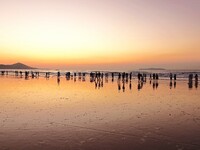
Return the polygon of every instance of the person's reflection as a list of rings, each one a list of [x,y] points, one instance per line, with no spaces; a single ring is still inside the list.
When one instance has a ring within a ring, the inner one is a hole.
[[[170,79],[170,89],[172,89],[172,81]]]
[[[153,82],[153,89],[155,89],[155,82]]]
[[[97,80],[95,80],[95,89],[97,89],[97,84],[98,86]]]
[[[195,81],[195,87],[197,90],[198,86],[198,81]]]
[[[98,81],[98,89],[100,89],[101,85],[101,83],[99,79]]]
[[[130,80],[129,87],[130,91],[132,88],[132,84]]]
[[[86,80],[84,75],[82,78],[82,82],[85,82]]]
[[[157,80],[154,80],[153,83],[153,89],[157,89],[159,85]]]
[[[108,77],[105,78],[105,83],[108,83]]]
[[[66,80],[69,81],[70,80],[70,76],[68,75],[66,75]]]
[[[57,80],[58,85],[60,85],[60,77],[58,77]]]
[[[28,80],[29,78],[29,76],[25,76],[25,80]]]
[[[124,80],[122,86],[123,92],[125,92],[125,84]]]
[[[128,84],[128,78],[126,78],[126,84]]]
[[[101,81],[100,84],[101,82],[101,87],[103,87],[103,77]]]
[[[81,81],[81,78],[83,77],[79,76],[78,79],[78,81]]]
[[[157,89],[159,84],[158,83],[157,81],[156,83],[156,89]]]
[[[120,92],[121,88],[121,83],[119,79],[118,80],[117,84],[118,82],[118,89]]]
[[[138,91],[142,89],[143,85],[143,84],[142,80],[141,83],[139,80],[138,85]]]
[[[176,88],[176,81],[174,81],[174,88]]]
[[[188,88],[191,89],[193,88],[193,81],[190,81],[188,84]]]
[[[95,81],[93,77],[90,77],[90,81],[91,83]]]
[[[76,82],[76,76],[74,76],[74,82]]]

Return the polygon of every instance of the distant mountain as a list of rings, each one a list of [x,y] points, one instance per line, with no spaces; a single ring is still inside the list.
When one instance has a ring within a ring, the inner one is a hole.
[[[140,68],[142,69],[138,69],[141,70],[166,70],[163,68]]]
[[[0,69],[37,69],[32,67],[31,67],[21,63],[14,63],[16,64],[8,65],[0,64]]]

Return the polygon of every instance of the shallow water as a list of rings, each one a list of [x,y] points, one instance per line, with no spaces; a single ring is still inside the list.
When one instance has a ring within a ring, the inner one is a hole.
[[[193,83],[193,86],[189,88],[187,81],[177,81],[176,83],[165,80],[152,81],[151,85],[149,80],[142,85],[135,79],[126,83],[118,82],[116,78],[113,83],[110,78],[107,81],[104,77],[103,82],[95,83],[91,83],[89,77],[85,79],[67,80],[62,76],[59,81],[56,77],[51,77],[47,79],[43,77],[25,80],[24,78],[9,76],[0,76],[0,149],[89,149],[93,150],[99,149],[101,150],[120,149],[163,150],[196,150],[200,149],[200,91],[198,84]]]

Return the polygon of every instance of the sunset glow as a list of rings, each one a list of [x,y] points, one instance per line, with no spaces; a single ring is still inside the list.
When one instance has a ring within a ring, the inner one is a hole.
[[[103,0],[99,1],[95,0],[76,0],[72,1],[62,0],[35,0],[31,1],[23,0],[0,0],[0,64],[10,64],[18,62],[22,62],[35,67],[59,69],[66,69],[70,68],[83,69],[89,69],[93,68],[102,69],[119,69],[126,64],[125,70],[143,67],[162,67],[174,69],[184,68],[189,69],[193,68],[200,69],[200,1],[196,0],[146,0],[142,1],[138,0]]]

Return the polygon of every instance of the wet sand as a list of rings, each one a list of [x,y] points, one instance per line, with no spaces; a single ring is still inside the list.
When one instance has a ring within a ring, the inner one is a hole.
[[[132,80],[130,90],[130,82],[124,84],[125,89],[118,90],[118,83],[116,79],[113,83],[109,80],[99,87],[95,87],[95,83],[90,83],[90,79],[87,77],[85,82],[77,79],[75,83],[73,79],[68,81],[62,76],[59,83],[56,77],[50,77],[48,80],[43,77],[26,80],[23,78],[7,76],[0,76],[0,107],[0,149],[30,149],[58,149],[109,150],[124,150],[128,149],[145,150],[200,150],[200,89],[194,86],[190,90],[186,81],[177,81],[174,89],[174,82],[170,89],[170,80],[159,80],[157,88],[153,87],[153,81],[150,85],[149,80],[144,84],[142,89],[138,90],[138,82],[136,79]]]

